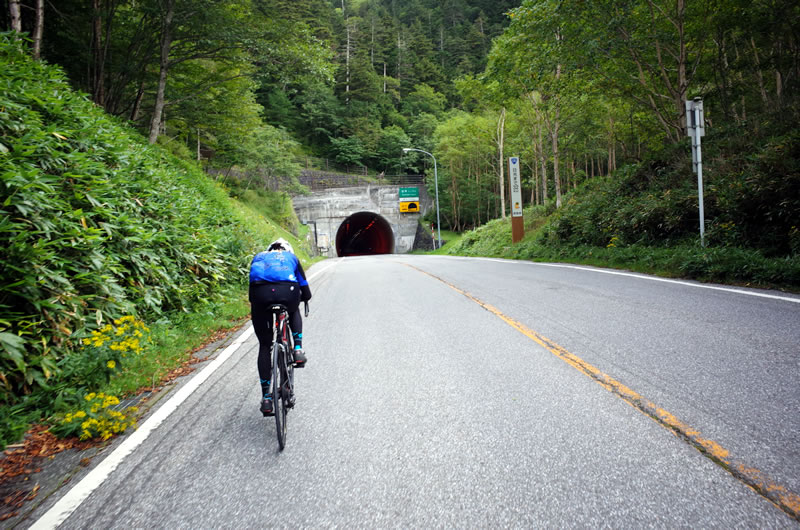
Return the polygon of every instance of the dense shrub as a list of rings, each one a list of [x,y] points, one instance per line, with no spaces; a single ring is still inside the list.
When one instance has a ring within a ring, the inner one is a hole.
[[[704,205],[708,245],[756,249],[768,256],[778,257],[796,254],[800,245],[798,228],[800,215],[800,131],[788,130],[769,137],[750,139],[747,149],[741,145],[741,135],[734,140],[724,132],[709,134],[704,156]],[[564,206],[550,220],[539,242],[551,246],[607,246],[613,237],[617,245],[633,244],[663,247],[699,241],[699,220],[696,177],[691,170],[691,159],[684,145],[659,154],[657,159],[622,168],[612,176],[592,179],[568,197]]]
[[[214,294],[226,282],[241,280],[254,247],[253,237],[228,203],[227,196],[195,167],[147,144],[136,132],[105,115],[84,96],[71,90],[60,69],[30,59],[15,42],[0,34],[0,244],[3,254],[0,275],[0,405],[14,403],[20,396],[57,381],[64,359],[77,350],[92,330],[126,314],[145,318],[170,311],[187,311]]]

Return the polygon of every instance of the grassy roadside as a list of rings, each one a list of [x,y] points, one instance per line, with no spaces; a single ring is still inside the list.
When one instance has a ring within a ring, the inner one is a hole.
[[[160,385],[163,380],[168,379],[173,371],[191,360],[194,351],[236,329],[246,323],[250,309],[244,284],[241,289],[232,288],[221,295],[220,299],[209,303],[203,310],[195,313],[185,314],[168,321],[157,322],[150,326],[151,344],[146,354],[137,356],[103,387],[97,391],[113,395],[128,396]]]
[[[492,221],[475,230],[464,233],[435,253],[465,256],[495,257],[543,262],[558,262],[621,269],[667,277],[691,279],[699,281],[800,292],[800,257],[778,258],[767,257],[757,250],[725,246],[702,246],[698,243],[687,241],[668,247],[660,247],[641,245],[623,245],[612,239],[605,247],[582,245],[573,246],[548,244],[549,230],[545,211],[539,207],[525,210],[526,236],[517,244],[511,242],[511,219]]]

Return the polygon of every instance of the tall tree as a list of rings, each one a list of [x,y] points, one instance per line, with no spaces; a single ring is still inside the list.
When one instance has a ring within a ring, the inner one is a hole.
[[[512,12],[512,23],[502,37],[498,38],[489,57],[488,75],[500,81],[508,97],[521,97],[536,91],[540,98],[528,100],[540,105],[540,111],[549,132],[553,157],[553,173],[557,206],[561,207],[561,191],[559,153],[559,139],[564,101],[574,88],[573,78],[577,73],[577,67],[568,64],[564,46],[563,27],[565,23],[560,14],[561,2],[554,0],[526,0],[522,6]]]
[[[564,48],[575,62],[579,62],[605,81],[606,88],[621,96],[631,98],[653,113],[661,125],[666,138],[673,142],[682,141],[685,130],[685,101],[708,44],[708,25],[712,12],[711,3],[680,0],[643,0],[639,2],[628,2],[621,0],[601,0],[597,2],[583,2],[579,0],[569,0],[560,7],[562,19],[571,22],[562,26],[567,44]]]

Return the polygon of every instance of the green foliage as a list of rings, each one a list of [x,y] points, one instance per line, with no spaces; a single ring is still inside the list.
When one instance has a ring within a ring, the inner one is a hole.
[[[499,215],[498,195],[499,181],[496,170],[496,147],[492,140],[497,122],[497,114],[490,111],[479,114],[471,114],[453,110],[438,126],[434,134],[435,151],[439,165],[439,183],[440,205],[443,226],[462,231],[465,227],[475,227]],[[429,178],[429,193],[433,194],[433,181]]]
[[[699,244],[696,181],[681,147],[676,147],[638,165],[625,166],[612,177],[590,179],[571,194],[562,208],[556,209],[553,202],[524,209],[526,236],[521,243],[512,245],[510,221],[495,220],[465,234],[447,251],[452,254],[581,263],[708,281],[800,290],[800,254],[798,250],[797,213],[800,209],[800,180],[797,175],[798,135],[793,129],[785,132],[778,130],[776,136],[758,139],[763,146],[755,151],[741,150],[741,136],[711,136],[706,144],[709,168],[707,175],[705,201],[707,221],[706,248]]]
[[[422,113],[426,113],[439,117],[443,114],[445,108],[446,100],[444,95],[435,91],[433,88],[425,84],[420,84],[415,86],[413,91],[403,100],[403,110],[406,115],[411,116],[416,116]]]
[[[697,240],[699,235],[697,184],[682,146],[638,165],[624,167],[612,177],[597,178],[590,181],[568,199],[566,206],[554,216],[541,236],[542,243],[552,246],[574,246],[587,245],[605,247],[614,236],[618,245],[669,246]],[[768,256],[789,256],[797,253],[796,238],[798,213],[800,209],[800,135],[792,130],[782,135],[779,130],[777,136],[759,138],[760,148],[748,151],[739,151],[741,140],[732,141],[723,135],[710,135],[705,143],[704,204],[708,245],[756,249]]]
[[[402,128],[394,126],[384,128],[376,147],[375,156],[378,168],[389,173],[400,173],[404,168],[404,162],[401,155],[403,154],[402,149],[411,145],[411,141]]]
[[[541,239],[541,232],[535,230],[527,235],[521,243],[511,244],[511,228],[509,220],[495,220],[477,229],[464,233],[459,241],[452,246],[445,249],[448,254],[468,256],[488,256],[537,261],[574,263],[631,270],[639,272],[704,281],[773,288],[786,288],[796,291],[800,290],[800,256],[780,258],[768,257],[758,250],[729,247],[702,247],[698,244],[685,243],[669,247],[655,247],[636,244],[618,246],[613,235],[605,246],[576,245],[572,246],[554,246]]]
[[[5,37],[0,43],[0,142],[4,147],[0,160],[0,216],[0,239],[5,250],[4,266],[0,275],[0,337],[0,403],[11,404],[35,389],[50,386],[64,359],[79,349],[81,339],[104,323],[128,314],[149,317],[172,311],[187,311],[204,302],[229,281],[239,281],[254,247],[252,237],[231,209],[224,192],[212,184],[198,169],[146,145],[141,137],[107,117],[82,96],[70,90],[59,70],[29,59],[16,43]]]
[[[363,143],[359,137],[355,136],[344,138],[330,138],[334,158],[338,163],[348,165],[362,165],[362,161],[366,155],[366,151]]]
[[[285,192],[277,192],[259,189],[260,190],[247,190],[237,197],[241,202],[270,220],[277,223],[283,228],[296,236],[298,232],[298,219],[293,207],[291,197]]]

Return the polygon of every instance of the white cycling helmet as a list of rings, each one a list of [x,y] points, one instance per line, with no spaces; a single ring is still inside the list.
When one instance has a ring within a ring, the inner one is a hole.
[[[287,251],[293,253],[293,248],[284,238],[279,238],[270,244],[268,248],[268,252],[277,251]]]

